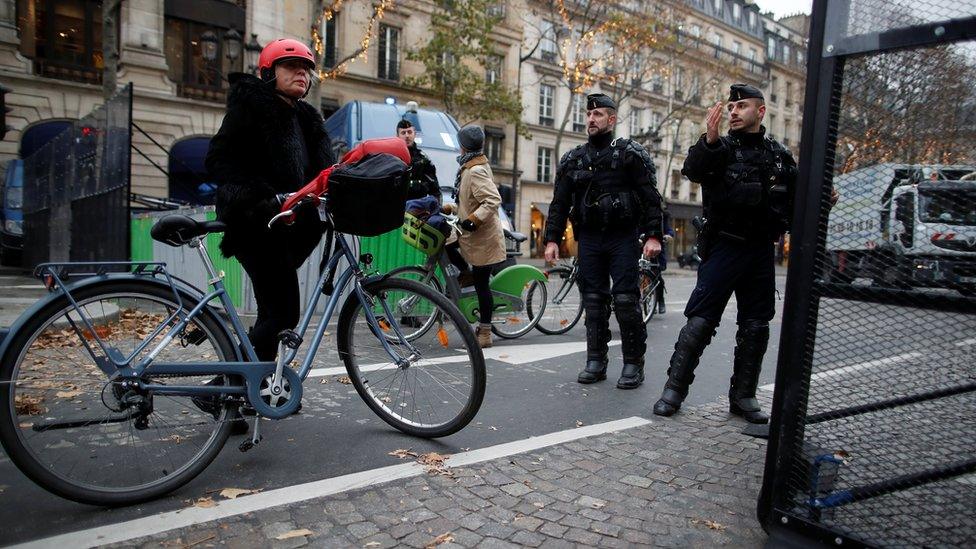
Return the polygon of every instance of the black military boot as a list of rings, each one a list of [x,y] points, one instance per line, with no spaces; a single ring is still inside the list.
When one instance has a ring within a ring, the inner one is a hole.
[[[587,348],[587,359],[585,367],[578,377],[578,382],[584,384],[590,384],[606,379],[608,345],[610,338],[609,322],[610,308],[609,296],[592,293],[583,293],[582,297],[585,313],[585,321]]]
[[[644,356],[646,352],[646,329],[639,306],[639,297],[635,294],[618,294],[613,296],[615,314],[620,328],[621,338],[621,347],[624,364],[621,375],[617,383],[617,389],[633,389],[638,387],[644,382]]]
[[[736,335],[736,347],[734,353],[733,375],[730,380],[729,399],[729,413],[743,417],[749,423],[764,424],[768,422],[769,417],[761,411],[756,394],[763,358],[767,348],[769,336],[769,329],[768,322],[762,321],[744,321],[740,325]]]
[[[705,348],[710,342],[715,332],[715,325],[701,317],[691,317],[682,329],[676,342],[668,370],[668,379],[660,398],[653,407],[653,413],[662,416],[670,416],[677,412],[687,395],[688,389],[694,379],[694,371]]]

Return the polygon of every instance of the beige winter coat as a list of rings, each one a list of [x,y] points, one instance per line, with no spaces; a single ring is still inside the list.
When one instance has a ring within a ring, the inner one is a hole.
[[[498,215],[498,209],[501,202],[501,197],[493,180],[492,173],[485,156],[478,156],[461,166],[461,178],[457,202],[457,214],[460,220],[471,219],[478,227],[475,232],[462,231],[459,239],[462,256],[473,266],[491,265],[506,260],[506,254],[503,231]]]

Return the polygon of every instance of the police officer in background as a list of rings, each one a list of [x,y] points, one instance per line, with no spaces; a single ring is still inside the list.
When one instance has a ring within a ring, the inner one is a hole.
[[[587,142],[564,154],[557,169],[554,193],[545,230],[545,259],[550,262],[556,261],[567,218],[572,220],[578,247],[579,282],[584,306],[587,343],[587,358],[585,367],[578,377],[579,383],[589,384],[606,379],[610,335],[609,322],[611,295],[621,334],[621,345],[624,365],[616,387],[633,390],[643,382],[644,357],[646,349],[646,330],[639,307],[638,260],[641,255],[652,259],[660,253],[662,233],[662,200],[656,185],[655,168],[646,150],[639,143],[623,138],[613,138],[616,116],[616,103],[605,94],[589,94],[587,98]]]
[[[694,370],[720,322],[724,310],[732,294],[736,295],[738,309],[733,371],[729,388],[730,413],[741,416],[751,423],[766,423],[769,417],[762,412],[755,396],[762,363],[769,339],[769,322],[774,316],[774,243],[788,228],[797,173],[795,161],[788,149],[766,135],[761,122],[765,112],[764,97],[760,90],[750,85],[736,84],[731,86],[728,104],[718,103],[709,110],[706,119],[706,132],[689,151],[682,170],[685,176],[702,186],[705,226],[699,234],[699,252],[703,261],[699,267],[697,283],[685,309],[687,322],[678,336],[662,396],[653,407],[654,414],[670,417],[679,409],[694,378]],[[727,136],[719,136],[723,107],[728,110],[730,130]]]
[[[396,129],[398,138],[406,142],[411,158],[410,183],[407,200],[422,198],[429,195],[436,197],[439,203],[441,199],[440,189],[436,174],[436,169],[432,162],[419,148],[416,143],[416,135],[414,126],[409,120],[401,119],[398,123]]]

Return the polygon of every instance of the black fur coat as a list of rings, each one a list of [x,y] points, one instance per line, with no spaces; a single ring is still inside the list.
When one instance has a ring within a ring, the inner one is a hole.
[[[269,230],[266,223],[280,210],[273,201],[276,194],[296,191],[335,162],[322,117],[310,104],[300,100],[293,107],[274,93],[273,87],[250,75],[239,73],[231,75],[226,115],[218,132],[211,140],[206,162],[208,172],[218,185],[216,200],[217,217],[228,225],[221,244],[221,251],[227,257],[245,254],[263,259],[284,261],[297,269],[315,247],[321,237],[322,227],[316,212],[305,210],[291,226],[280,225]],[[296,118],[302,134],[296,132]]]

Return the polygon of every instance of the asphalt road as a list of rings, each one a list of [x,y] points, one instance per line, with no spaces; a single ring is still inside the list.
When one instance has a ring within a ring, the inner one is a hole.
[[[401,463],[387,453],[403,447],[419,452],[453,453],[573,428],[579,424],[593,424],[632,416],[651,417],[650,407],[659,395],[673,344],[685,320],[681,312],[696,279],[687,273],[667,276],[667,314],[652,319],[648,327],[647,382],[637,390],[625,391],[614,388],[621,364],[618,347],[612,347],[608,381],[583,387],[574,381],[586,355],[578,350],[585,336],[582,322],[567,334],[551,337],[534,331],[519,340],[497,341],[497,349],[510,350],[509,356],[530,355],[537,345],[564,344],[568,354],[526,363],[489,359],[486,398],[477,417],[467,428],[452,436],[433,441],[412,438],[390,428],[368,409],[350,385],[340,384],[333,375],[307,380],[302,414],[279,422],[264,422],[264,442],[245,454],[236,450],[241,437],[232,438],[215,462],[192,482],[165,498],[141,506],[118,509],[104,509],[81,505],[53,496],[31,483],[4,456],[0,458],[0,527],[5,545],[186,507],[198,498],[229,488],[266,490]],[[712,401],[727,392],[735,333],[735,301],[728,308],[716,338],[706,351],[687,402],[690,406]],[[782,301],[777,300],[778,313],[772,327],[771,343],[760,384],[772,383],[777,352]],[[779,277],[776,283],[781,294],[785,278]]]

